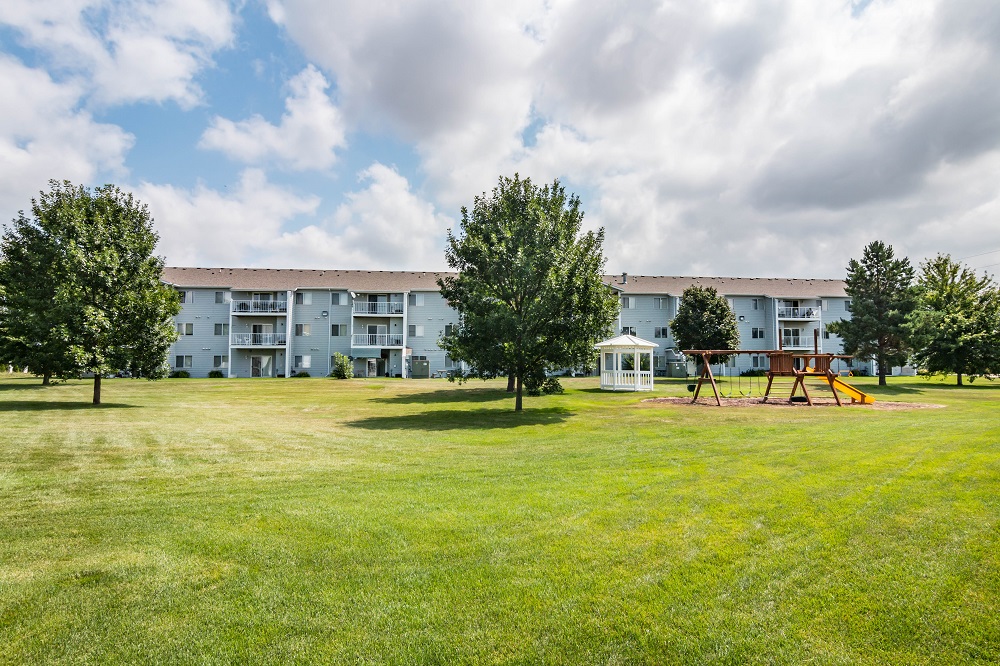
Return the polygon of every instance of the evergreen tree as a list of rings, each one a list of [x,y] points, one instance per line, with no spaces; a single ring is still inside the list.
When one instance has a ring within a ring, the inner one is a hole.
[[[915,292],[912,286],[915,271],[907,258],[895,259],[892,247],[880,241],[874,241],[865,247],[861,261],[850,259],[846,283],[846,291],[851,300],[852,319],[828,323],[828,330],[840,336],[843,341],[844,352],[865,360],[875,359],[878,366],[879,385],[885,385],[886,372],[894,366],[906,364],[908,353],[904,324],[915,303]]]
[[[0,331],[10,360],[31,367],[36,373],[68,378],[91,372],[94,378],[93,404],[100,404],[102,376],[123,371],[153,379],[166,375],[166,352],[177,336],[171,318],[180,311],[177,293],[159,281],[164,262],[153,254],[157,239],[147,207],[110,184],[92,191],[64,182],[50,181],[50,191],[32,202],[32,218],[21,213],[3,236],[0,263],[0,309],[3,313]],[[17,275],[30,275],[33,286]]]
[[[972,270],[951,259],[950,255],[940,255],[922,264],[917,284],[917,305],[907,318],[907,326],[916,361],[922,368],[931,372],[956,373],[958,386],[963,384],[963,375],[968,375],[972,381],[976,376],[1000,372],[1000,293],[997,286],[989,276],[977,277]]]
[[[453,360],[467,362],[472,369],[468,376],[485,378],[514,376],[516,398],[515,409],[521,411],[523,386],[545,387],[545,370],[568,367],[590,367],[596,356],[594,345],[610,332],[618,310],[617,299],[603,282],[603,231],[580,233],[583,216],[578,196],[568,195],[558,181],[540,188],[516,175],[513,179],[502,177],[490,195],[476,196],[471,212],[463,206],[460,235],[448,233],[446,260],[459,274],[439,280],[442,294],[459,313],[459,324],[439,342]]]
[[[680,349],[721,350],[738,349],[740,341],[737,322],[735,314],[724,297],[720,295],[714,287],[689,286],[682,294],[677,314],[670,324],[671,331]],[[710,363],[725,362],[730,356],[718,355],[710,358]]]

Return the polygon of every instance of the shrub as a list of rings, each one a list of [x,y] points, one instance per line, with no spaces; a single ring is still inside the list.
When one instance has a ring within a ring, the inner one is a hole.
[[[748,369],[741,372],[740,375],[742,377],[762,377],[767,375],[767,371],[763,369],[758,368],[756,369]]]
[[[224,378],[225,376],[222,371],[218,370],[211,370],[208,374],[209,379],[210,378]]]
[[[525,379],[525,392],[530,396],[534,396],[560,394],[564,393],[564,389],[559,381],[557,377],[545,377],[541,378],[530,375]]]
[[[335,353],[332,371],[330,376],[339,379],[351,379],[353,376],[353,363],[348,357],[340,353]]]
[[[311,376],[308,372],[304,371],[300,371],[291,375],[291,377],[296,378],[307,378]]]
[[[190,378],[190,373],[185,370],[175,370],[169,374],[169,378]]]

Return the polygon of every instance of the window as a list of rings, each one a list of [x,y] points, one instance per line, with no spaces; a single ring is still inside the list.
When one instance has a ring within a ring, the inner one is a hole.
[[[654,338],[669,338],[669,327],[654,327]]]
[[[346,294],[338,292],[332,292],[331,295],[331,305],[335,306],[346,305]]]
[[[827,329],[826,325],[823,325],[822,331],[824,332],[822,334],[824,339],[829,339],[830,337],[830,333]]]
[[[224,291],[215,291],[215,303],[219,304],[223,303],[227,303],[231,302],[231,293]]]
[[[829,307],[829,303],[828,299],[821,299],[821,308],[823,311],[827,311]]]
[[[735,303],[733,298],[728,298],[727,296],[726,301],[728,305],[731,310],[735,310]]]
[[[331,336],[338,337],[348,336],[347,328],[347,324],[333,324],[331,327]]]
[[[175,362],[174,367],[180,369],[193,367],[193,357],[190,355],[179,355],[175,357]]]
[[[410,358],[414,361],[426,361],[428,360],[426,355],[414,355]]]
[[[751,339],[765,339],[765,329],[763,328],[753,327],[751,331]]]
[[[670,308],[669,297],[656,297],[654,300],[656,309],[664,310],[668,310]]]
[[[180,335],[193,335],[193,323],[177,323],[176,326],[177,333]]]
[[[751,301],[751,308],[754,310],[759,310],[760,308],[761,303],[761,299],[757,298],[752,298]]]
[[[311,367],[311,355],[295,355],[294,358],[294,367],[307,369]]]
[[[424,336],[424,325],[419,325],[409,324],[408,327],[408,336],[413,337],[420,337]]]
[[[765,369],[767,366],[766,361],[766,357],[762,355],[753,355],[751,357],[752,367],[755,369]]]
[[[636,331],[635,327],[629,326],[623,326],[621,335],[629,335],[636,336]]]
[[[215,323],[214,326],[214,335],[218,336],[227,335],[229,334],[229,323]]]
[[[307,336],[311,336],[311,324],[295,324],[295,336],[300,336],[304,337]]]
[[[848,299],[844,301],[844,307],[845,311],[850,312],[852,311],[852,299]]]
[[[183,304],[186,303],[194,303],[194,292],[185,290],[178,290],[179,302]]]
[[[295,292],[295,305],[312,305],[312,292]]]
[[[455,325],[453,324],[446,324],[444,331],[444,336],[449,336],[453,334],[454,333]]]
[[[228,368],[228,364],[229,360],[228,355],[217,355],[213,357],[213,368],[220,369]]]
[[[623,296],[621,299],[621,309],[632,309],[636,307],[636,297]]]
[[[424,293],[410,293],[408,296],[408,304],[411,306],[424,306]]]
[[[455,367],[455,364],[453,360],[450,356],[446,354],[444,358],[444,366],[446,369]]]

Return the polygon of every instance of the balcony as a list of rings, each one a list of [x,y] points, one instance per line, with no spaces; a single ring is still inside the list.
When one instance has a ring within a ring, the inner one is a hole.
[[[282,347],[286,346],[286,333],[233,333],[231,340],[232,346],[247,347]]]
[[[820,318],[820,308],[816,307],[783,307],[777,309],[777,315],[779,319],[815,320]]]
[[[375,302],[355,301],[353,305],[353,313],[361,315],[402,315],[404,307],[403,302]]]
[[[812,335],[807,336],[782,336],[782,349],[807,349],[812,350],[814,345],[814,339]]]
[[[268,314],[283,314],[287,313],[287,300],[273,300],[269,301],[257,300],[233,300],[231,303],[231,313],[239,315]]]
[[[403,334],[352,334],[352,347],[402,347],[403,343]]]

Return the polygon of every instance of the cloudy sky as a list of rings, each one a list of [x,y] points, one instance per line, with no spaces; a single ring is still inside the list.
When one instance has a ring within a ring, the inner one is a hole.
[[[916,262],[942,251],[994,273],[1000,265],[1000,6],[996,0],[477,0],[243,0],[4,0],[0,32],[0,219],[9,220],[54,177],[88,185],[115,182],[149,204],[161,237],[160,251],[171,265],[397,269],[444,269],[444,235],[474,198],[514,171],[542,183],[557,178],[582,198],[588,227],[605,227],[609,273],[843,277],[845,263],[873,239],[883,239]]]

